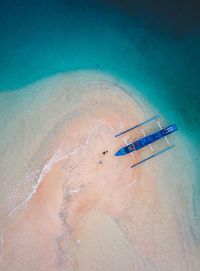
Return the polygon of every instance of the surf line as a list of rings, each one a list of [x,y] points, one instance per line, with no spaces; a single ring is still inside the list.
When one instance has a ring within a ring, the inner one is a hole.
[[[29,193],[28,194],[27,198],[20,203],[15,207],[8,213],[8,217],[10,216],[17,210],[28,202],[36,192],[45,175],[49,172],[56,163],[60,161],[68,158],[72,155],[73,155],[78,151],[86,147],[93,135],[97,130],[98,128],[102,126],[102,124],[101,124],[96,127],[92,129],[92,130],[89,134],[85,142],[85,144],[81,145],[76,148],[71,152],[59,158],[55,159],[55,153],[53,156],[45,165],[42,170],[37,181],[32,187],[33,188],[31,192]]]

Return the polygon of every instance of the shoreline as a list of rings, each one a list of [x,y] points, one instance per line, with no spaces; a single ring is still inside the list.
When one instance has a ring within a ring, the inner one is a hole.
[[[29,117],[35,137],[28,135],[33,142],[32,147],[39,146],[30,160],[30,168],[38,170],[37,166],[43,163],[43,167],[40,171],[38,181],[29,200],[22,208],[17,209],[3,222],[4,232],[4,250],[5,256],[3,267],[7,270],[23,270],[29,263],[29,270],[36,270],[38,263],[40,268],[51,270],[62,270],[66,267],[70,270],[93,270],[97,263],[101,262],[101,270],[115,270],[121,263],[122,258],[127,271],[136,266],[140,270],[150,270],[156,267],[166,271],[166,260],[172,270],[188,267],[187,262],[188,258],[182,262],[183,252],[187,251],[189,258],[189,249],[179,235],[179,227],[172,204],[167,205],[172,191],[161,184],[165,179],[162,174],[176,160],[171,152],[159,159],[153,159],[142,167],[136,167],[133,171],[129,168],[132,162],[130,157],[117,158],[113,155],[124,143],[122,139],[117,139],[113,136],[119,131],[135,125],[144,120],[151,109],[139,103],[140,98],[136,96],[136,101],[124,92],[121,82],[115,82],[113,77],[105,76],[96,72],[75,72],[62,76],[58,76],[59,82],[51,78],[49,82],[43,81],[44,92],[37,87],[41,84],[37,83],[35,92],[43,94],[42,99],[38,96],[32,102],[31,95],[24,100],[33,103]],[[19,198],[25,196],[34,183],[31,179],[27,186],[22,181],[23,193],[19,190]],[[139,129],[133,134],[126,135],[128,140],[141,136]],[[121,258],[111,251],[117,244],[121,250]],[[26,260],[22,268],[19,259],[23,256]],[[39,116],[41,120],[39,130],[36,125]],[[44,108],[39,107],[46,97]],[[53,159],[58,160],[52,164],[47,164]],[[194,259],[194,265],[198,266],[198,261]],[[20,115],[22,119],[26,120],[27,116]],[[135,251],[137,259],[131,256]],[[27,124],[27,133],[31,127]],[[180,214],[187,215],[181,210]],[[169,243],[173,241],[173,248]],[[31,257],[29,249],[33,252]],[[174,265],[175,258],[178,263]],[[99,245],[99,250],[94,248]],[[22,112],[26,112],[25,106]],[[83,254],[88,250],[89,254]],[[99,259],[98,250],[101,254]]]

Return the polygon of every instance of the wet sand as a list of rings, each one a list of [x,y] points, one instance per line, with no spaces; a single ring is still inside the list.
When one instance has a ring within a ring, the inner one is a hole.
[[[166,199],[168,194],[164,187],[158,183],[158,177],[162,170],[162,165],[168,160],[173,159],[171,154],[157,159],[153,159],[144,165],[129,169],[134,162],[131,156],[121,157],[114,157],[115,152],[124,145],[123,137],[115,138],[115,134],[139,123],[147,118],[148,108],[146,112],[138,103],[138,99],[132,98],[117,85],[109,82],[95,79],[94,84],[84,84],[83,90],[71,105],[67,99],[62,108],[68,107],[66,116],[71,120],[65,123],[65,118],[49,144],[48,148],[59,147],[60,156],[48,169],[43,175],[35,191],[27,202],[10,212],[2,224],[3,229],[2,264],[3,270],[75,270],[80,271],[100,270],[104,271],[125,270],[198,270],[199,264],[196,255],[197,247],[193,241],[191,253],[191,241],[186,242],[183,238],[176,212]],[[128,141],[133,140],[141,136],[141,130],[138,129],[125,137]],[[55,113],[55,101],[62,100],[62,91],[59,96],[52,100],[51,106]],[[138,162],[141,158],[139,152],[135,157]],[[52,160],[50,155],[43,163]],[[145,155],[149,154],[149,150],[144,150]]]

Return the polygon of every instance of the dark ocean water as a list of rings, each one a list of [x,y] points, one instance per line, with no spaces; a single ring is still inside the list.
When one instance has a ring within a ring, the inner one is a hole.
[[[196,171],[196,182],[194,186],[194,208],[197,218],[199,217],[200,195],[200,182],[198,176],[200,172],[200,108],[200,37],[199,33],[200,23],[198,16],[199,9],[195,1],[186,2],[182,1],[122,1],[97,1],[39,0],[26,1],[22,0],[15,1],[1,1],[0,12],[0,91],[13,91],[38,80],[62,72],[81,69],[95,69],[108,72],[136,87],[158,110],[163,116],[178,124],[180,131],[191,144],[191,153]]]

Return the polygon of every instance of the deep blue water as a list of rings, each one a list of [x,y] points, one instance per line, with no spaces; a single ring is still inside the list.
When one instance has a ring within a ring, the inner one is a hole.
[[[199,159],[200,147],[200,60],[200,43],[198,9],[195,1],[186,2],[182,1],[122,1],[93,1],[87,0],[83,1],[53,0],[25,0],[5,0],[0,3],[0,91],[7,91],[16,89],[43,78],[57,73],[80,69],[96,69],[109,72],[133,85],[145,95],[153,105],[155,105],[164,116],[178,123],[179,129],[188,138],[195,148],[191,152],[193,156],[197,176],[200,173]],[[197,216],[199,216],[200,196],[200,183],[197,177],[194,192],[194,209]]]

